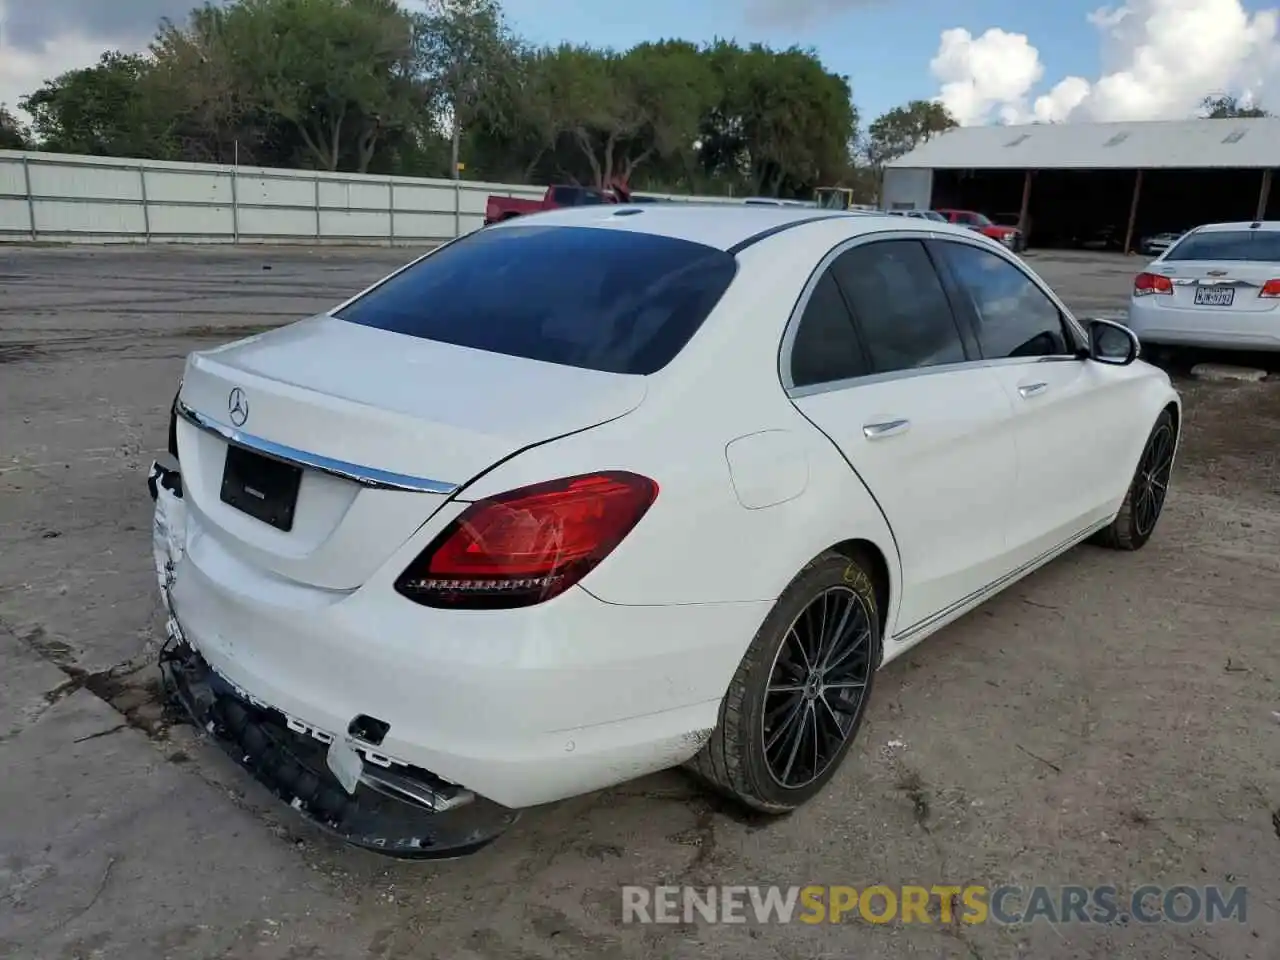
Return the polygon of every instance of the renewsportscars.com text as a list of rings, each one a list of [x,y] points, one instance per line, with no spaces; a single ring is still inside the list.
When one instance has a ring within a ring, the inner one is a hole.
[[[1043,921],[1055,924],[1124,924],[1246,922],[1248,889],[1242,887],[1142,885],[1123,893],[1117,886],[988,886],[970,885],[895,886],[875,885],[860,888],[851,885],[676,887],[622,887],[623,923],[837,923],[859,919],[871,923],[936,924],[1025,924]]]

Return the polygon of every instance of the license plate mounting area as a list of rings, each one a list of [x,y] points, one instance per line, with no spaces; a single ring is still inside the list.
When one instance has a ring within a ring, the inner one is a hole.
[[[228,446],[219,497],[223,502],[283,532],[292,531],[302,474],[302,468],[233,444]]]

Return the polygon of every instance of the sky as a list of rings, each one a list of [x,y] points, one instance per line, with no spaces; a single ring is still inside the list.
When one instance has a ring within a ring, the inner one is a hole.
[[[1204,96],[1227,93],[1280,110],[1280,8],[1266,6],[1267,0],[1128,0],[1108,6],[1084,0],[834,0],[504,0],[511,25],[530,41],[553,44],[565,41],[624,49],[640,41],[675,37],[704,42],[717,38],[815,48],[828,68],[849,77],[864,126],[884,111],[912,99],[940,99],[962,124],[1167,119],[1191,116]],[[104,49],[143,50],[162,15],[181,19],[194,0],[0,0],[0,102],[16,108],[18,97],[65,70],[93,63]],[[422,0],[400,0],[408,7]]]

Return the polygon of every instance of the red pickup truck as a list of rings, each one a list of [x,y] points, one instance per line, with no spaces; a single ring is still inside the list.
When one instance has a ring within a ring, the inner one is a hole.
[[[953,209],[937,209],[936,212],[941,214],[951,223],[968,227],[1003,244],[1014,252],[1021,252],[1025,247],[1025,239],[1020,231],[1015,227],[997,224],[984,214],[972,211]]]
[[[623,185],[615,184],[608,188],[602,189],[580,186],[558,185],[549,186],[541,200],[532,200],[508,196],[490,195],[487,200],[484,221],[486,225],[520,216],[563,207],[625,203],[631,203],[630,191]]]

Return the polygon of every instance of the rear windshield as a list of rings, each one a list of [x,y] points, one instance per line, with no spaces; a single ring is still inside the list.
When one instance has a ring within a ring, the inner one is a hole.
[[[736,272],[736,259],[722,250],[687,241],[625,230],[522,225],[481,230],[446,246],[363,295],[336,314],[341,319],[382,330],[502,354],[613,373],[646,375],[663,368],[684,347],[726,291]]]
[[[1229,231],[1214,231],[1190,235],[1172,247],[1163,258],[1167,261],[1211,260],[1280,262],[1280,232],[1256,230],[1233,230]]]

